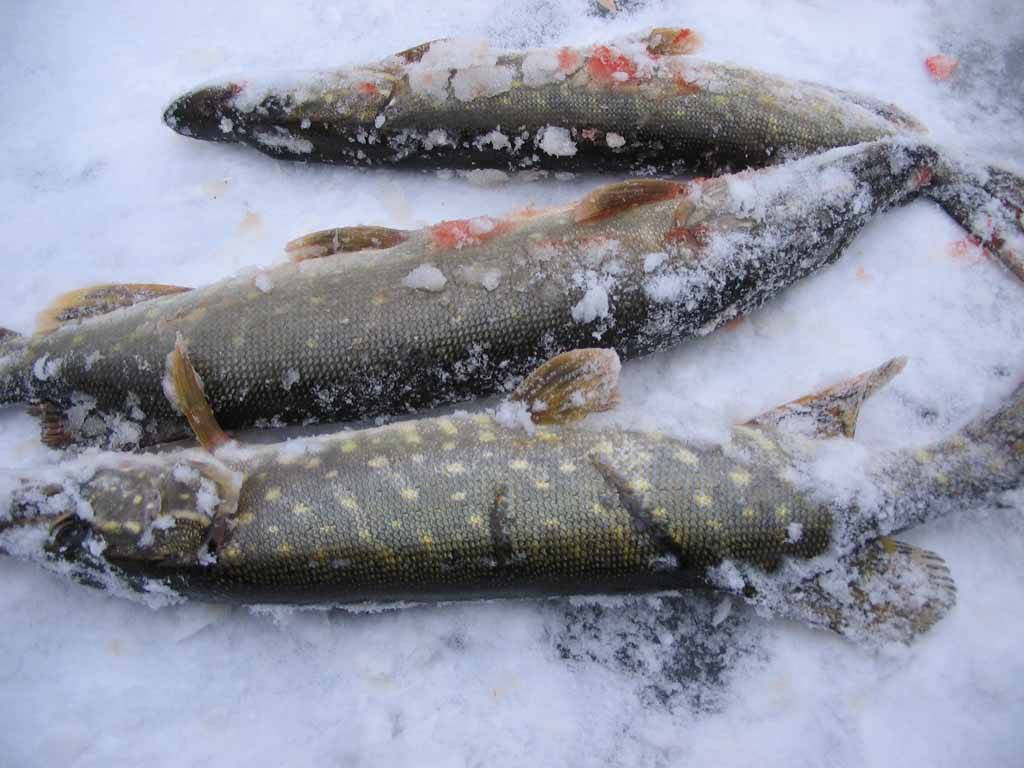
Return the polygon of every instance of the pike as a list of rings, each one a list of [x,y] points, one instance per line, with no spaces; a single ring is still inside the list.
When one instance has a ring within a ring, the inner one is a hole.
[[[894,106],[874,98],[813,83],[788,80],[754,70],[691,58],[702,44],[699,34],[688,28],[658,28],[604,45],[509,52],[492,49],[487,41],[437,40],[416,46],[374,64],[260,79],[248,76],[201,87],[179,97],[166,109],[163,120],[176,132],[195,139],[245,144],[275,158],[360,166],[556,171],[700,172],[709,174],[768,165],[788,158],[924,130],[916,120]]]
[[[0,403],[31,402],[41,414],[43,440],[49,445],[91,444],[128,448],[189,436],[186,421],[163,396],[164,365],[179,333],[184,337],[215,414],[225,428],[353,420],[395,415],[507,391],[545,359],[568,350],[600,344],[628,359],[667,348],[756,309],[789,285],[836,260],[853,237],[877,213],[926,193],[933,196],[1021,276],[1023,182],[1009,173],[955,166],[925,144],[886,141],[835,150],[761,171],[687,182],[636,179],[597,188],[574,206],[447,222],[411,232],[363,225],[315,233],[289,244],[292,261],[269,270],[247,272],[200,289],[153,285],[100,285],[61,297],[42,315],[42,333],[0,339]]]
[[[881,490],[876,506],[820,498],[794,481],[807,448],[820,438],[853,436],[861,403],[903,368],[903,358],[736,426],[726,445],[692,445],[662,434],[566,426],[568,422],[614,405],[619,361],[613,350],[581,350],[557,356],[531,375],[515,393],[517,411],[433,418],[267,446],[242,448],[226,437],[214,418],[181,340],[168,360],[169,393],[185,412],[204,448],[152,455],[92,454],[13,482],[0,528],[0,548],[93,586],[172,602],[185,597],[235,603],[340,604],[712,589],[731,594],[771,611],[866,642],[910,641],[945,615],[955,601],[955,586],[940,556],[890,539],[889,534],[1024,480],[1024,385],[992,416],[979,419],[951,438],[919,450],[885,451],[867,465],[866,478]]]

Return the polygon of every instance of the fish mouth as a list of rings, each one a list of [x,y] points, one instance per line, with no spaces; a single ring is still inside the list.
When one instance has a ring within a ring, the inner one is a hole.
[[[232,83],[225,85],[209,86],[196,89],[174,100],[164,111],[163,120],[171,129],[182,135],[202,140],[228,142],[236,141],[236,131],[240,126],[240,114],[233,102],[234,98],[242,89],[242,85]]]

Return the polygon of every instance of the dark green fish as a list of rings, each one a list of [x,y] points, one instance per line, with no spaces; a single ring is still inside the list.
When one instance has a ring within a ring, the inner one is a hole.
[[[486,41],[440,40],[420,45],[371,65],[277,76],[264,80],[247,77],[197,88],[169,105],[163,119],[177,132],[197,139],[244,143],[276,158],[363,166],[382,165],[427,168],[576,171],[583,170],[719,172],[766,165],[787,158],[922,130],[915,120],[892,105],[873,98],[807,82],[792,81],[740,67],[703,61],[686,56],[701,47],[699,35],[685,28],[660,28],[606,45],[508,52],[493,50]]]
[[[705,589],[715,589],[860,640],[908,640],[936,622],[953,605],[955,589],[939,556],[883,538],[944,509],[1020,483],[1024,475],[1024,387],[997,413],[926,450],[886,452],[870,463],[866,479],[882,491],[878,505],[864,508],[820,498],[792,481],[809,438],[852,433],[861,401],[902,368],[901,359],[736,427],[728,444],[717,446],[688,444],[658,433],[568,427],[558,422],[611,406],[619,360],[607,349],[569,353],[550,361],[518,391],[520,414],[555,423],[534,426],[528,419],[483,415],[435,418],[258,448],[240,448],[220,432],[181,344],[172,356],[171,391],[211,453],[195,450],[157,455],[95,454],[16,483],[0,531],[0,547],[96,586],[129,593],[247,603],[327,604]]]
[[[80,442],[128,448],[188,436],[187,424],[163,397],[165,362],[178,334],[183,335],[219,421],[227,428],[348,420],[393,415],[509,390],[541,361],[566,350],[597,345],[613,348],[626,359],[664,349],[757,308],[783,289],[837,259],[850,241],[876,213],[939,189],[949,193],[948,208],[981,233],[1004,232],[984,238],[997,252],[1012,255],[1021,237],[1013,206],[1014,185],[989,191],[964,171],[950,177],[947,164],[930,146],[883,142],[838,150],[770,169],[690,182],[634,180],[599,188],[574,206],[444,223],[414,231],[353,227],[316,233],[288,246],[297,262],[233,277],[201,289],[153,286],[108,286],[80,291],[58,301],[45,316],[50,333],[0,340],[0,402],[32,402],[41,410],[44,440],[55,447]]]

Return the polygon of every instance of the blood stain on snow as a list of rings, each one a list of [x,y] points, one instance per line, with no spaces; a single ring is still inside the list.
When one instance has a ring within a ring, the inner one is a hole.
[[[938,54],[928,57],[925,61],[925,65],[932,78],[937,81],[941,81],[949,79],[959,66],[959,60],[955,57],[944,54]]]
[[[607,46],[596,46],[587,64],[587,71],[591,78],[596,82],[608,85],[618,85],[638,82],[636,64],[628,57],[615,51]]]
[[[948,243],[947,253],[952,257],[954,261],[966,266],[972,266],[980,263],[985,260],[985,250],[976,236],[967,236]]]
[[[376,95],[380,92],[378,88],[373,82],[363,82],[358,85],[358,91],[363,94],[368,95]]]
[[[575,49],[566,47],[559,50],[557,58],[559,68],[563,73],[570,74],[579,68],[582,62],[580,54]]]

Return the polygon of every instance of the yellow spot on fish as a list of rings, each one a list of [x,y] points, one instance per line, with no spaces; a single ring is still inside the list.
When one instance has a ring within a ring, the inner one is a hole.
[[[189,501],[192,497],[193,496],[189,493],[180,493],[178,496],[179,500],[184,501]]]
[[[692,452],[684,448],[680,448],[675,455],[676,459],[682,464],[690,466],[697,466],[699,462],[698,456]]]
[[[923,449],[915,452],[913,457],[920,463],[930,463],[933,459],[933,455],[928,451]]]
[[[279,500],[282,495],[282,490],[278,487],[273,487],[268,490],[265,495],[265,500],[269,502],[275,502]]]
[[[370,541],[372,537],[369,529],[364,528],[359,530],[358,534],[360,539],[365,542]]]
[[[554,528],[560,527],[561,524],[560,521],[554,518],[547,518],[544,522],[545,527]]]
[[[751,479],[750,473],[742,469],[737,469],[730,473],[729,477],[733,484],[739,487],[745,487],[750,483]]]
[[[489,416],[482,414],[477,414],[472,417],[473,421],[480,425],[488,426],[493,422]]]
[[[706,493],[702,492],[698,492],[694,494],[694,501],[700,508],[710,508],[713,503],[712,497]]]
[[[595,502],[592,506],[592,511],[596,514],[600,515],[604,515],[608,513],[608,509],[600,502]]]
[[[339,496],[336,497],[339,503],[342,507],[351,511],[356,511],[360,508],[357,500],[350,496]]]
[[[403,439],[406,444],[415,445],[422,443],[422,440],[417,431],[415,425],[401,425],[400,429],[403,435]]]
[[[609,455],[614,451],[613,447],[611,443],[607,441],[601,441],[593,448],[594,452],[602,454]]]
[[[646,492],[651,490],[652,486],[647,479],[638,476],[629,481],[629,485],[630,489],[636,492]]]
[[[441,418],[436,422],[439,429],[444,433],[448,435],[455,435],[458,433],[458,429],[454,423],[447,419]]]
[[[444,471],[446,475],[459,475],[465,473],[465,467],[462,463],[456,462],[445,464]]]
[[[447,441],[442,444],[442,449],[445,451],[450,451],[456,449],[456,443],[453,441]]]
[[[277,548],[277,553],[285,555],[291,553],[292,547],[287,543],[281,543]]]
[[[372,301],[374,305],[380,306],[386,303],[387,299],[386,295],[383,292],[379,292],[373,296]]]
[[[534,486],[539,490],[546,491],[550,489],[550,484],[547,480],[541,479],[534,482]]]
[[[756,515],[755,509],[751,507],[747,507],[742,510],[742,514],[744,518],[749,519],[753,519]]]
[[[143,496],[141,495],[135,495],[133,499],[133,504],[137,505],[141,504],[143,500]]]
[[[244,344],[244,337],[240,335],[235,335],[232,339],[232,344],[236,349],[241,348]]]
[[[401,529],[402,525],[402,520],[394,519],[390,521],[390,525],[392,529],[397,530]]]
[[[420,536],[421,543],[428,547],[433,545],[434,541],[433,537],[429,533],[425,533]]]
[[[483,518],[479,515],[472,515],[468,518],[468,522],[472,525],[476,527],[482,526],[483,522]]]
[[[313,338],[308,338],[305,343],[308,349],[316,349],[319,345],[318,341]]]
[[[571,462],[563,462],[559,467],[560,472],[564,474],[570,474],[576,471],[576,465]]]
[[[298,502],[292,507],[291,512],[297,515],[302,515],[307,513],[310,511],[310,507],[306,504],[302,502]]]
[[[128,521],[124,523],[124,529],[133,534],[137,534],[141,532],[141,526],[139,522],[133,521]]]
[[[240,548],[234,545],[231,545],[223,549],[223,555],[227,560],[232,561],[237,560],[241,553]]]
[[[419,497],[418,491],[413,488],[405,488],[401,490],[401,495],[404,500],[411,502],[417,501]]]
[[[275,534],[279,533],[279,527],[275,525],[268,525],[267,528],[268,533]]]
[[[560,436],[551,431],[542,431],[538,430],[537,437],[543,442],[553,443],[560,442],[561,440]]]
[[[514,470],[519,471],[523,471],[528,470],[530,466],[528,462],[521,459],[517,459],[510,462],[509,467]]]
[[[115,534],[121,532],[121,523],[114,521],[107,520],[101,522],[99,525],[100,530],[106,533]]]
[[[790,512],[786,504],[779,504],[775,510],[775,516],[778,521],[783,522],[789,517]]]
[[[468,495],[464,492],[454,492],[450,497],[450,500],[460,502],[465,500]]]
[[[374,457],[367,462],[368,466],[375,469],[381,469],[385,468],[389,465],[389,461],[387,457],[382,455],[379,455]]]
[[[347,440],[342,443],[341,448],[342,453],[350,453],[355,451],[357,447],[357,443],[353,440]]]
[[[659,520],[664,520],[667,516],[667,510],[663,507],[657,507],[652,511],[651,515],[654,519]]]
[[[305,465],[307,469],[317,469],[322,463],[320,458],[314,457],[309,460]]]
[[[337,470],[329,470],[325,475],[325,479],[331,479],[336,478],[339,474]]]
[[[486,430],[481,430],[478,434],[478,440],[483,443],[492,442],[496,440],[495,434],[493,432]]]
[[[254,515],[249,512],[245,512],[238,516],[236,522],[241,525],[246,525],[251,523],[254,519]]]

